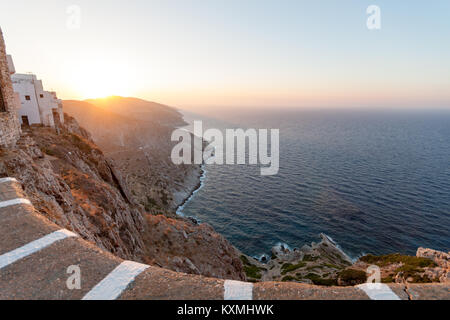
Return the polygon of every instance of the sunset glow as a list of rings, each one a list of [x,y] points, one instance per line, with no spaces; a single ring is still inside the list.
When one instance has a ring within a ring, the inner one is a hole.
[[[125,7],[119,2],[78,0],[80,12],[79,26],[72,27],[67,2],[46,0],[41,3],[19,0],[8,5],[8,11],[0,12],[1,26],[5,33],[9,51],[14,57],[18,73],[32,72],[38,75],[64,99],[82,99],[112,95],[133,96],[182,107],[246,106],[325,107],[450,107],[450,43],[445,40],[450,33],[449,1],[435,1],[425,6],[415,2],[402,3],[389,1],[377,1],[382,10],[382,26],[380,30],[368,30],[366,25],[368,1],[358,1],[351,4],[323,1],[319,4],[312,1],[285,1],[282,6],[275,2],[245,1],[227,1],[226,5],[219,1],[134,1],[132,6]],[[28,54],[31,46],[34,54]],[[13,17],[22,16],[20,21]]]
[[[119,66],[111,61],[93,60],[86,59],[80,63],[73,66],[73,70],[68,73],[68,81],[73,84],[72,90],[80,99],[97,98],[105,97],[114,95],[127,96],[131,96],[133,93],[133,76],[129,74],[128,70],[126,66]]]

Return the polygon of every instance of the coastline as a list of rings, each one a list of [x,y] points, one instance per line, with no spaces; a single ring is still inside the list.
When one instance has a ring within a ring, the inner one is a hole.
[[[190,192],[186,198],[178,205],[176,210],[176,214],[181,217],[186,217],[182,211],[187,204],[195,197],[196,193],[202,189],[203,188],[206,177],[206,171],[205,164],[200,165],[200,175],[199,180],[197,184]],[[198,219],[194,217],[191,218],[193,218],[197,221],[199,220]]]
[[[195,196],[203,187],[205,183],[207,171],[205,161],[200,166],[199,170],[199,174],[197,183],[191,188],[188,187],[189,190],[179,203],[176,204],[176,215],[182,217],[187,218],[191,218],[195,223],[200,223],[200,221],[197,217],[187,216],[182,212],[185,207]],[[180,128],[185,130],[192,134],[195,137],[194,133],[188,129],[193,123],[187,120],[185,114],[180,110],[177,111],[183,115],[183,121],[187,124]],[[212,152],[210,156],[213,156]],[[205,148],[205,145],[202,146]]]

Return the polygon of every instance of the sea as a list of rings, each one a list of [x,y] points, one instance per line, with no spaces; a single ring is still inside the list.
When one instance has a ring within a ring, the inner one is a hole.
[[[184,112],[185,120],[191,124],[195,120],[201,120],[205,129],[216,128],[221,130],[238,128],[280,129],[280,172],[273,176],[261,176],[259,165],[205,165],[201,186],[178,211],[180,215],[191,217],[211,225],[241,251],[257,258],[270,253],[272,247],[282,244],[292,249],[318,241],[320,232],[328,235],[350,256],[355,259],[367,253],[378,254],[398,253],[414,255],[418,247],[426,247],[446,251],[450,251],[450,110],[367,110],[257,109],[224,109],[206,113]]]

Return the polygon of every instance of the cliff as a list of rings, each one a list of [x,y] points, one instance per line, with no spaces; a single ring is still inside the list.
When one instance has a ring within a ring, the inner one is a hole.
[[[114,160],[117,168],[125,178],[124,182],[132,192],[132,197],[135,202],[148,212],[175,217],[176,208],[181,204],[198,185],[201,174],[201,168],[197,165],[174,165],[170,158],[171,150],[175,143],[171,142],[171,135],[174,128],[185,124],[181,114],[172,108],[163,105],[134,98],[112,97],[105,99],[99,99],[83,101],[64,101],[64,110],[90,132],[94,141],[104,152],[107,157]]]
[[[0,161],[0,176],[14,176],[23,183],[25,191],[38,210],[51,221],[73,231],[102,248],[124,258],[137,259],[141,253],[144,245],[140,234],[144,219],[139,211],[131,207],[124,197],[124,192],[119,182],[120,178],[97,147],[84,137],[66,131],[58,136],[52,129],[42,128],[36,128],[27,132],[18,143],[18,148],[4,151]]]
[[[153,216],[133,200],[133,190],[128,188],[121,173],[92,140],[87,131],[81,128],[73,118],[67,116],[65,126],[58,135],[53,128],[35,127],[25,130],[16,148],[0,149],[0,177],[14,177],[22,183],[25,192],[39,213],[58,225],[75,232],[85,239],[121,258],[144,262],[173,270],[222,278],[242,280],[245,276],[237,251],[221,236],[215,233],[210,226],[202,225],[198,226],[187,220],[179,219],[170,219],[164,216]],[[222,248],[214,251],[210,248]]]

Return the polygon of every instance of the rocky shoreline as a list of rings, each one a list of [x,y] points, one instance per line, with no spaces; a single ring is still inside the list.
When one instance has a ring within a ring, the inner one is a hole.
[[[204,165],[200,165],[198,171],[192,171],[191,175],[192,179],[186,179],[184,185],[184,189],[180,191],[181,190],[174,190],[173,193],[174,202],[176,206],[176,213],[178,216],[185,217],[182,211],[186,204],[190,202],[198,191],[200,191],[204,184],[204,180],[206,177],[206,171]],[[192,221],[192,219],[196,220],[196,217],[189,217]]]
[[[379,280],[384,283],[450,283],[450,252],[447,253],[425,248],[418,248],[416,256],[410,256],[398,254],[391,254],[378,256],[366,255],[354,261],[340,249],[338,245],[328,236],[321,234],[321,242],[306,245],[299,249],[291,250],[283,246],[272,247],[272,257],[266,261],[260,261],[244,254],[241,257],[248,280],[254,282],[274,281],[303,283],[327,286],[351,286],[365,283],[374,270],[379,270]]]
[[[197,170],[193,170],[190,176],[186,178],[183,184],[182,190],[175,190],[171,193],[173,193],[174,204],[176,205],[176,214],[181,217],[185,217],[184,213],[182,211],[186,204],[190,202],[194,198],[195,194],[203,188],[206,177],[207,172],[205,162],[201,165],[196,165]],[[203,141],[204,152],[208,152],[207,147],[208,143],[207,141]],[[199,223],[196,217],[186,217],[195,223]],[[213,156],[215,150],[210,150],[210,156]],[[186,119],[183,118],[183,121],[186,122]],[[190,135],[193,135],[192,131]]]

